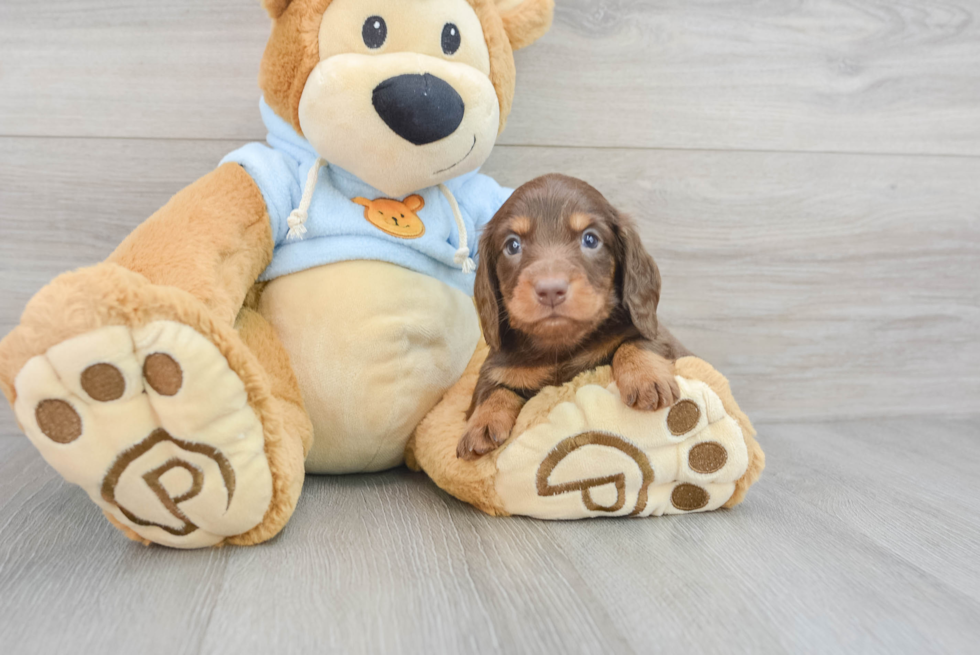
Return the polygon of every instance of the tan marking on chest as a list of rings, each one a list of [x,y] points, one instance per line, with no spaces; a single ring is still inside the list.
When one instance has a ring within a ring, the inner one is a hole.
[[[572,359],[567,362],[567,366],[573,369],[577,369],[576,373],[610,363],[613,356],[623,341],[623,336],[616,335],[598,343],[584,351],[575,355]]]
[[[490,376],[493,382],[505,386],[517,389],[537,390],[551,383],[554,373],[554,368],[549,366],[525,367],[513,366],[493,367]]]

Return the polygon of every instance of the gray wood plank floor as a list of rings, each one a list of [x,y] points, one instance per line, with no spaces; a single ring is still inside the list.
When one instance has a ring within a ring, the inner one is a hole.
[[[518,56],[518,90],[511,121],[485,171],[510,186],[551,170],[584,177],[635,216],[665,275],[661,316],[691,347],[728,375],[740,402],[758,424],[770,464],[761,482],[736,511],[673,518],[555,524],[521,519],[490,519],[438,491],[424,477],[401,470],[381,475],[309,479],[295,517],[280,538],[258,548],[187,552],[137,546],[119,536],[79,490],[61,481],[18,432],[10,409],[0,406],[0,653],[640,653],[662,652],[975,653],[980,639],[980,422],[980,0],[787,0],[559,0],[553,32]],[[162,3],[91,0],[0,0],[0,335],[12,328],[30,296],[61,271],[98,262],[139,222],[242,142],[264,139],[255,78],[269,26],[257,0],[172,0]]]
[[[80,490],[61,481],[24,439],[0,437],[0,653],[275,653],[298,652],[389,653],[603,653],[700,652],[899,653],[974,652],[980,632],[980,496],[975,483],[980,463],[980,430],[976,421],[910,419],[760,426],[770,463],[765,479],[736,510],[683,517],[562,523],[490,518],[443,494],[422,476],[402,470],[380,475],[310,478],[292,523],[275,541],[261,547],[182,552],[131,544],[115,533]]]

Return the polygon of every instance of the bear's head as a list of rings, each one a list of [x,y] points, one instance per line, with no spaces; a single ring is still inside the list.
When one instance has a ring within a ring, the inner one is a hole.
[[[401,196],[477,169],[486,161],[511,108],[515,82],[513,50],[528,45],[549,30],[554,0],[262,0],[274,23],[262,64],[260,83],[268,105],[307,139],[320,156],[391,196]]]

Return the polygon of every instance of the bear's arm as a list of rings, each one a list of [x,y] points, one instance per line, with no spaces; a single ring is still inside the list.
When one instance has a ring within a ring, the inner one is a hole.
[[[248,291],[271,260],[274,243],[265,199],[251,176],[238,164],[226,163],[176,194],[168,203],[132,232],[107,260],[145,276],[154,284],[173,286],[187,291],[205,303],[220,320],[232,323],[240,310]]]

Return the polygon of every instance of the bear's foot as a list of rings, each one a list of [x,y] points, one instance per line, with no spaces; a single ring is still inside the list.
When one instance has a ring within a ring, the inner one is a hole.
[[[715,510],[729,501],[736,492],[736,484],[746,473],[750,456],[741,426],[726,411],[718,395],[705,382],[676,377],[682,395],[673,406],[653,412],[637,411],[624,405],[614,384],[606,388],[594,384],[580,387],[572,397],[548,410],[547,417],[520,433],[497,457],[496,489],[506,512],[550,519],[566,519],[605,516],[650,516]]]
[[[44,458],[68,481],[81,486],[116,526],[147,541],[180,548],[212,546],[260,526],[273,499],[273,476],[266,453],[263,424],[252,407],[244,384],[212,341],[183,323],[160,320],[132,329],[122,326],[104,327],[67,340],[30,359],[16,377],[15,413],[22,427]]]
[[[466,427],[466,414],[488,349],[485,345],[476,351],[462,378],[420,424],[407,448],[406,460],[412,468],[424,470],[442,489],[492,515],[522,515],[554,520],[617,516],[644,517],[707,511],[739,504],[762,472],[766,459],[750,422],[732,396],[727,380],[703,360],[688,356],[675,362],[674,373],[680,395],[672,406],[654,412],[631,409],[622,400],[609,366],[584,373],[562,387],[547,387],[525,404],[509,439],[500,448],[471,462],[456,458],[456,446]]]

